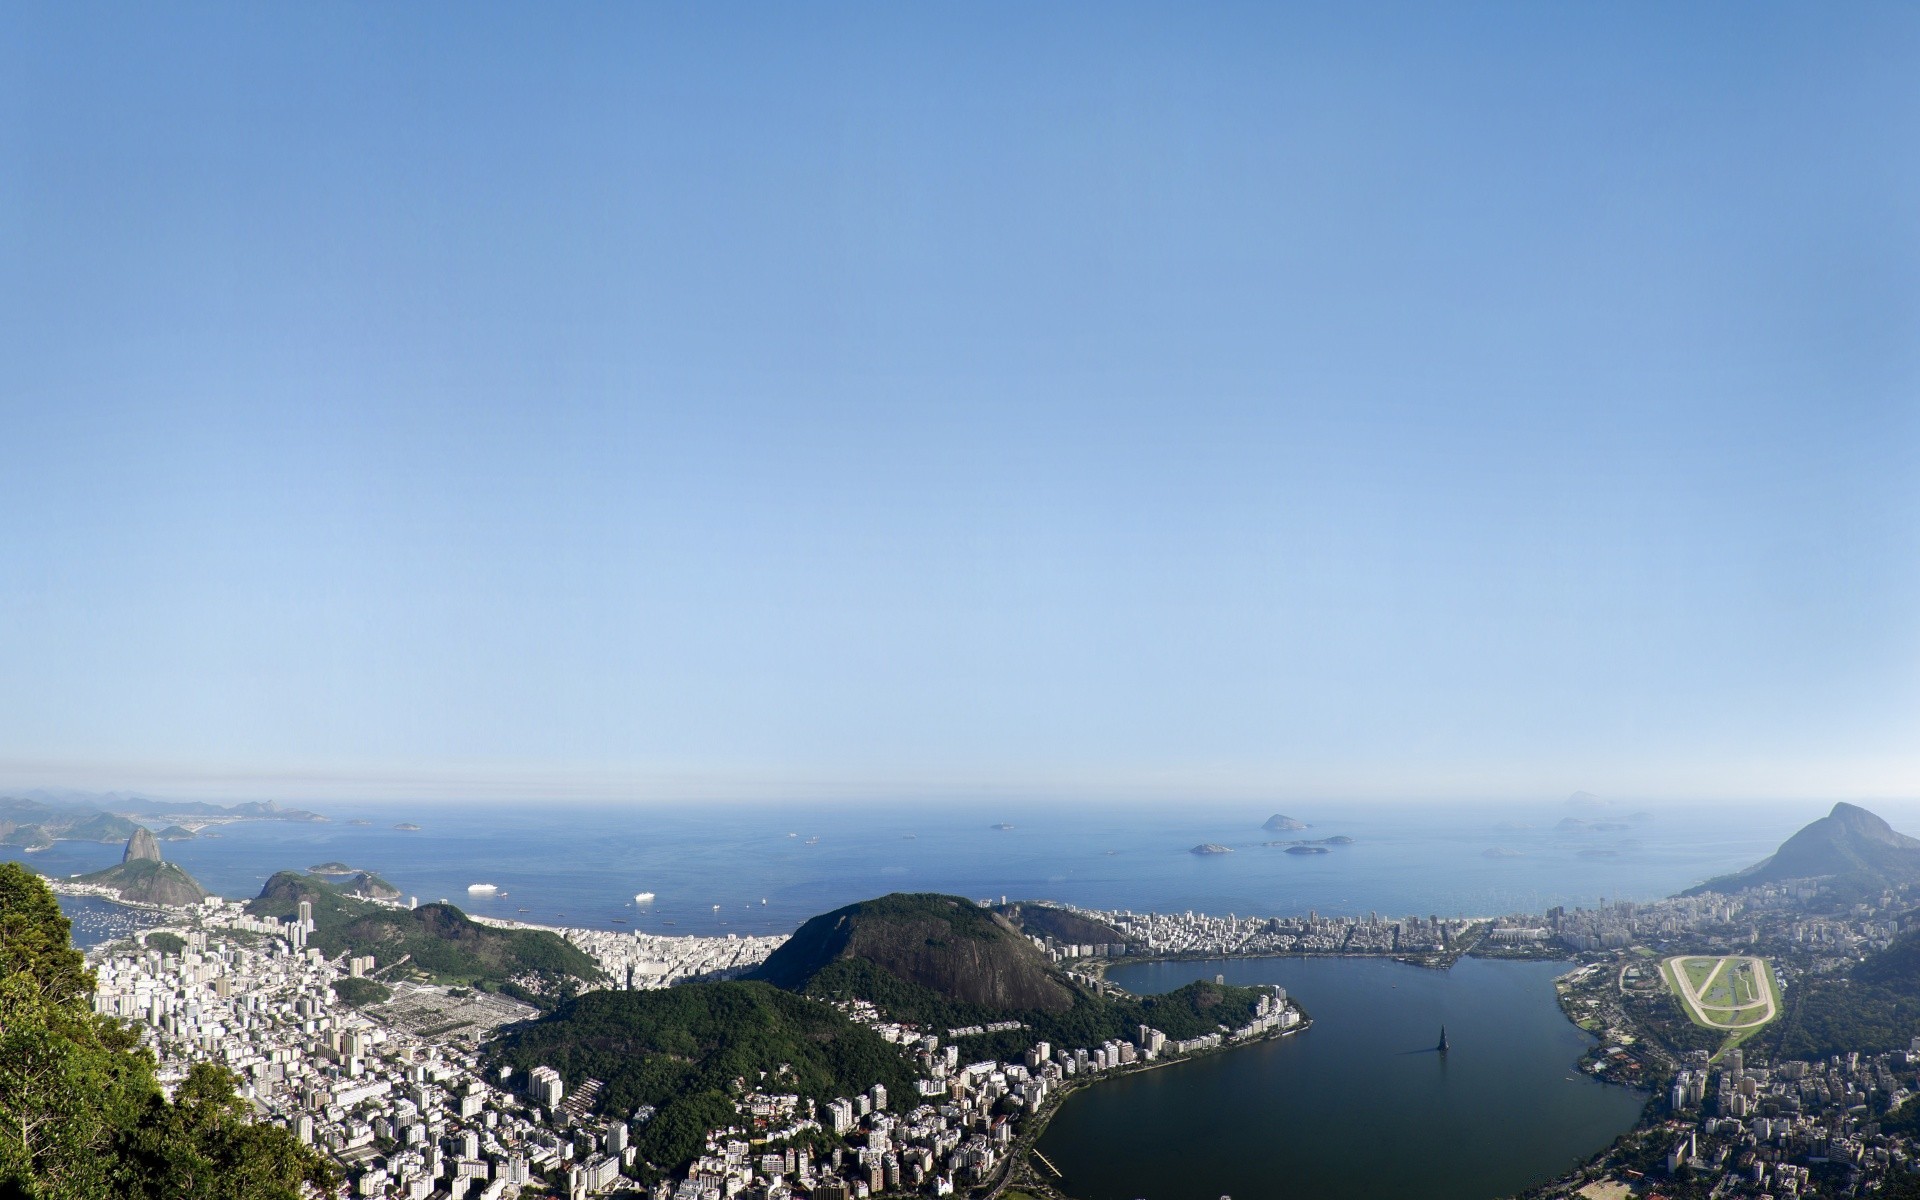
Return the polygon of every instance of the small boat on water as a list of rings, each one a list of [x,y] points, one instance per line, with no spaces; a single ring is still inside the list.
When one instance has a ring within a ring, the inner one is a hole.
[[[626,919],[620,918],[612,918],[611,923],[626,924],[630,923]]]

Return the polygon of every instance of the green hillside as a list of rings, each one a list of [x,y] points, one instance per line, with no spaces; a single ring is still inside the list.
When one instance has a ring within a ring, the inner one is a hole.
[[[247,907],[251,914],[292,920],[302,899],[310,901],[316,929],[309,942],[331,957],[346,953],[375,956],[381,968],[399,970],[438,982],[487,987],[547,1003],[576,990],[580,982],[598,982],[603,976],[589,956],[559,936],[546,931],[501,929],[478,924],[450,904],[430,904],[411,910],[375,903],[346,893],[326,880],[293,871],[275,874]]]
[[[724,982],[645,991],[595,991],[565,1002],[554,1013],[508,1034],[490,1047],[491,1061],[524,1072],[540,1065],[553,1066],[571,1086],[588,1076],[605,1081],[600,1111],[625,1118],[643,1103],[658,1110],[634,1141],[641,1158],[661,1169],[676,1169],[698,1155],[706,1132],[730,1122],[739,1085],[801,1095],[819,1104],[882,1084],[902,1103],[913,1095],[914,1073],[901,1050],[826,1005],[760,983]]]
[[[1065,1012],[1075,1004],[1075,993],[1038,949],[1008,921],[966,899],[934,894],[897,893],[844,907],[810,919],[753,974],[788,990],[813,993],[821,973],[838,964],[869,964],[889,976],[960,1003],[995,1009]],[[850,977],[842,970],[833,979]]]
[[[1138,998],[1094,993],[1068,979],[1003,918],[963,898],[926,894],[894,894],[812,918],[753,975],[797,993],[831,1001],[858,999],[874,1003],[894,1019],[935,1031],[1014,1020],[1025,1028],[965,1038],[968,1055],[1016,1057],[1038,1039],[1063,1047],[1095,1046],[1110,1038],[1131,1038],[1144,1023],[1177,1038],[1189,1038],[1251,1020],[1258,994],[1255,989],[1196,983],[1162,996]]]
[[[123,900],[141,903],[181,906],[197,904],[208,895],[204,887],[178,864],[145,858],[134,858],[98,871],[80,876],[78,882],[113,888]]]

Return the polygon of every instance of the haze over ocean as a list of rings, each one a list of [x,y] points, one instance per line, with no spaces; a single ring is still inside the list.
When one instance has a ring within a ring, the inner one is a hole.
[[[649,808],[479,805],[327,806],[328,824],[250,821],[215,828],[216,837],[164,844],[163,850],[217,894],[250,898],[273,872],[337,860],[381,874],[423,902],[445,898],[471,912],[541,923],[668,933],[785,933],[819,912],[892,890],[939,891],[981,898],[1050,899],[1087,906],[1248,915],[1341,914],[1491,915],[1618,899],[1648,900],[1759,860],[1825,807],[1808,804],[1753,805],[1734,823],[1718,807],[1689,804],[1571,808],[1564,804],[1339,804],[1286,810],[1313,828],[1272,834],[1259,828],[1270,811],[1248,809],[979,803],[895,808],[877,804],[806,808],[789,805]],[[64,842],[44,852],[1,851],[53,876],[96,869],[120,858],[119,846]],[[1356,839],[1321,856],[1295,856],[1261,842],[1342,834]],[[1888,806],[1889,819],[1920,829],[1920,812]],[[1208,841],[1234,847],[1231,855],[1196,856],[1190,848]],[[1567,818],[1622,827],[1584,832],[1557,827]],[[467,895],[471,883],[493,883],[506,894],[489,898]],[[641,890],[657,893],[653,904],[636,908],[631,898]],[[394,830],[400,820],[421,824],[417,833]]]

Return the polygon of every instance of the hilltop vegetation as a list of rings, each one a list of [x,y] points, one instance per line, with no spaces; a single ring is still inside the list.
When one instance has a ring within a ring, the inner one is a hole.
[[[170,1101],[156,1083],[154,1061],[130,1030],[91,1011],[94,979],[69,941],[70,926],[45,883],[15,862],[0,864],[0,1198],[26,1200],[296,1200],[308,1185],[331,1189],[338,1181],[330,1167],[283,1128],[251,1123],[229,1073],[209,1063],[195,1064]]]
[[[1161,996],[1138,998],[1094,993],[1068,979],[1004,918],[963,898],[928,894],[895,894],[814,917],[754,973],[754,977],[820,1000],[869,1000],[894,1019],[936,1031],[1017,1020],[1025,1028],[967,1038],[968,1055],[1016,1057],[1037,1039],[1065,1047],[1092,1046],[1113,1038],[1131,1038],[1144,1023],[1179,1039],[1242,1025],[1253,1016],[1257,990],[1199,982]]]
[[[960,1003],[991,1008],[1063,1012],[1073,1007],[1076,994],[1038,950],[1004,918],[963,898],[939,895],[898,893],[850,905],[810,919],[752,975],[792,991],[813,992],[822,972],[837,964],[869,964],[893,978]],[[849,978],[843,970],[833,978]]]
[[[192,876],[176,863],[147,858],[134,858],[99,871],[80,876],[78,882],[113,888],[123,900],[179,907],[198,903],[209,894]]]
[[[326,880],[293,871],[275,874],[246,909],[255,916],[294,919],[300,900],[310,901],[316,929],[309,942],[331,957],[346,953],[374,956],[382,970],[396,968],[443,983],[482,986],[546,1004],[577,989],[581,982],[598,982],[603,976],[589,956],[557,935],[546,931],[501,929],[475,923],[453,905],[431,904],[408,910],[351,896]]]
[[[592,992],[567,1001],[552,1014],[507,1034],[490,1048],[491,1060],[523,1072],[541,1064],[555,1067],[571,1086],[590,1076],[607,1084],[598,1102],[601,1112],[626,1119],[641,1104],[658,1109],[634,1139],[639,1157],[660,1169],[677,1169],[700,1154],[705,1132],[732,1122],[739,1085],[801,1095],[820,1104],[882,1084],[901,1102],[913,1094],[914,1074],[901,1050],[827,1006],[759,982],[688,984],[662,990]]]
[[[79,877],[80,882],[113,889],[122,900],[139,903],[181,906],[196,904],[206,898],[208,892],[179,865],[163,861],[156,836],[145,827],[137,826],[129,837],[121,863]]]

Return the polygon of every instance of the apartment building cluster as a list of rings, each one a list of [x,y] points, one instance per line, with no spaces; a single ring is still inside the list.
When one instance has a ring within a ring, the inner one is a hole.
[[[1181,913],[1137,913],[1130,910],[1073,910],[1069,910],[1106,924],[1124,934],[1124,944],[1071,947],[1040,941],[1057,958],[1112,957],[1121,952],[1160,956],[1180,955],[1215,956],[1330,953],[1445,954],[1460,946],[1475,923],[1467,919],[1412,915],[1395,920],[1376,913],[1353,917],[1323,916],[1312,910],[1304,917],[1213,916],[1189,910]]]
[[[1920,1161],[1920,1146],[1893,1120],[1912,1100],[1920,1083],[1920,1037],[1907,1052],[1869,1056],[1853,1053],[1817,1062],[1787,1061],[1767,1066],[1747,1063],[1740,1048],[1729,1051],[1719,1064],[1709,1065],[1702,1054],[1676,1074],[1666,1097],[1673,1115],[1664,1132],[1670,1143],[1663,1163],[1667,1172],[1711,1180],[1715,1196],[1788,1197],[1806,1194],[1817,1168],[1839,1173],[1849,1189],[1894,1170],[1911,1171]]]
[[[424,1034],[344,1005],[334,997],[333,983],[376,966],[366,958],[330,960],[303,942],[310,927],[300,920],[267,923],[246,915],[240,905],[211,899],[163,932],[99,948],[88,957],[96,975],[95,1010],[134,1023],[155,1053],[163,1085],[177,1084],[195,1062],[216,1062],[237,1076],[242,1095],[261,1117],[292,1130],[332,1158],[346,1174],[351,1195],[405,1200],[509,1200],[544,1174],[578,1198],[614,1188],[630,1159],[627,1124],[594,1122],[589,1103],[569,1107],[561,1089],[538,1093],[536,1082],[483,1078],[472,1020],[496,1024],[533,1014],[500,996],[475,1009],[456,989],[415,988],[409,992],[448,1001],[447,1010],[470,1015],[456,1031],[437,1021]]]
[[[736,977],[762,962],[787,939],[783,936],[660,936],[637,931],[621,932],[565,927],[534,926],[512,921],[475,917],[479,921],[501,927],[539,929],[556,933],[588,954],[608,977],[608,985],[618,989],[637,990],[664,987],[683,982]]]
[[[797,1194],[817,1200],[851,1200],[905,1190],[945,1195],[994,1180],[1029,1122],[1067,1089],[1096,1077],[1296,1029],[1302,1020],[1281,987],[1263,989],[1251,1021],[1236,1029],[1180,1041],[1142,1024],[1129,1039],[1067,1049],[1037,1040],[1016,1063],[989,1059],[967,1061],[959,1044],[883,1019],[870,1003],[841,1004],[842,1011],[906,1048],[919,1072],[914,1097],[890,1097],[882,1085],[816,1107],[799,1096],[752,1093],[739,1102],[738,1124],[709,1136],[705,1152],[680,1179],[655,1186],[652,1200],[794,1200]],[[833,1133],[840,1143],[822,1154],[804,1147],[804,1133],[815,1128]]]

